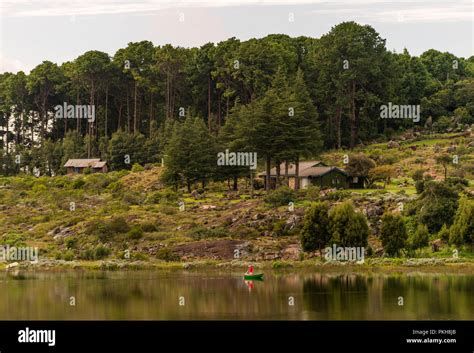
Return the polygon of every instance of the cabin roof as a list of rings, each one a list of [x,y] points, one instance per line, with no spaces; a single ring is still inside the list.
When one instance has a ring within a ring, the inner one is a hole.
[[[299,163],[299,177],[315,177],[324,175],[332,170],[336,170],[341,173],[347,175],[344,171],[336,167],[327,166],[326,164],[320,161],[304,161]],[[288,176],[294,177],[296,168],[294,163],[290,163],[288,170]],[[285,172],[285,162],[280,165],[280,176],[284,176]],[[270,170],[270,177],[276,177],[276,166]],[[262,177],[265,176],[265,171],[258,175]]]
[[[86,168],[102,168],[106,165],[106,161],[100,161],[100,159],[69,159],[64,166],[65,167]]]

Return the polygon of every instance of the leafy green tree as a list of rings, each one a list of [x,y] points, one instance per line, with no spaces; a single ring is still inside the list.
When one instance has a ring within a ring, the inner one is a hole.
[[[303,227],[300,236],[302,249],[305,251],[312,251],[319,249],[321,256],[323,255],[321,249],[329,242],[329,218],[328,214],[329,210],[327,203],[318,202],[313,204],[306,210],[303,223]]]
[[[464,243],[471,243],[471,246],[474,247],[474,201],[470,200],[464,197],[460,202],[459,208],[456,213],[454,222],[450,229],[450,243],[459,246]]]
[[[401,249],[405,248],[408,236],[406,227],[402,216],[398,214],[390,213],[385,213],[382,217],[381,237],[382,243],[386,253],[391,256],[398,256]]]
[[[445,224],[449,226],[453,223],[454,216],[458,207],[458,195],[454,189],[447,185],[448,184],[432,181],[426,181],[424,184],[424,189],[417,202],[417,213],[418,221],[428,227],[428,230],[432,233],[437,233],[441,228]]]
[[[419,224],[416,230],[412,235],[409,240],[409,244],[411,249],[414,250],[422,248],[428,246],[429,240],[429,232],[427,226],[423,224]]]
[[[165,150],[165,171],[162,178],[170,185],[177,187],[184,182],[187,188],[188,192],[191,192],[191,187],[193,183],[200,181],[204,184],[212,176],[217,164],[214,140],[208,131],[202,119],[188,116],[184,122],[175,124],[172,136]]]
[[[350,200],[335,206],[329,211],[329,217],[330,243],[345,247],[363,247],[367,245],[367,242],[369,233],[369,229],[366,218],[363,214],[355,212],[354,206]]]
[[[365,185],[369,180],[369,173],[371,169],[375,168],[376,164],[373,160],[363,154],[356,154],[349,157],[349,161],[345,169],[348,175],[352,177],[357,177],[363,179]]]

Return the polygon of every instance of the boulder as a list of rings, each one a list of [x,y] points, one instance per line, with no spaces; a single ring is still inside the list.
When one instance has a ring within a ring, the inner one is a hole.
[[[399,148],[400,146],[401,145],[397,142],[392,140],[387,143],[387,148]]]

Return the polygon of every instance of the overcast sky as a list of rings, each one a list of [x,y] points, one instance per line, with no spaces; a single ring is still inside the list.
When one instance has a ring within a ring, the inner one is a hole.
[[[186,47],[203,45],[208,42],[218,42],[234,36],[242,40],[262,37],[272,33],[283,33],[292,36],[306,36],[319,37],[329,31],[331,27],[343,21],[355,21],[361,24],[371,24],[387,42],[387,48],[399,52],[406,47],[411,54],[418,55],[430,48],[450,52],[458,56],[467,57],[473,55],[473,0],[438,1],[434,0],[387,1],[379,0],[216,0],[6,0],[0,0],[0,72],[22,70],[27,72],[44,60],[60,63],[73,59],[88,50],[100,50],[113,55],[117,49],[124,47],[131,41],[151,40],[155,45],[172,44]],[[290,16],[294,18],[293,22],[288,21]]]

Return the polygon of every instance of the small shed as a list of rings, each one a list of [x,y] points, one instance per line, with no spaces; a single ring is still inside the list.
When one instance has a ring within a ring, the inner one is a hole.
[[[106,161],[102,161],[99,159],[69,159],[64,166],[66,169],[68,174],[82,174],[85,168],[90,168],[94,172],[106,173],[108,170]]]

